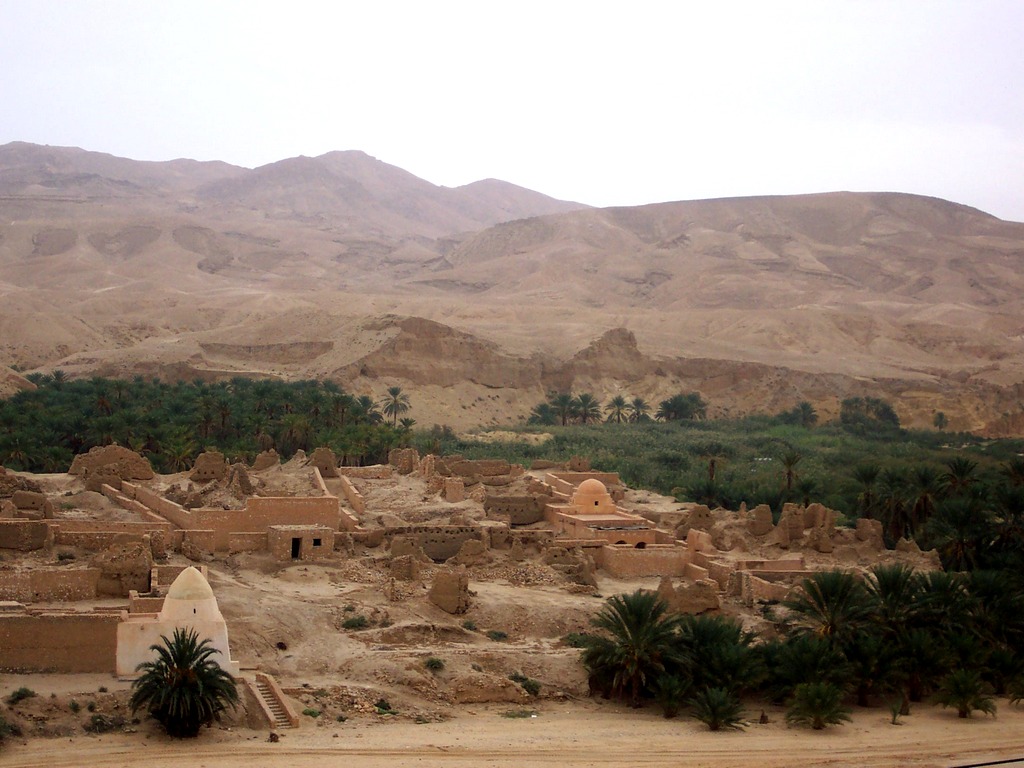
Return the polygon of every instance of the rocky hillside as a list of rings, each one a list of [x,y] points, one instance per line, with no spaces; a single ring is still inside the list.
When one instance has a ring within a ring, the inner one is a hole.
[[[804,398],[831,414],[842,397],[861,392],[890,397],[908,422],[927,425],[934,410],[945,410],[953,427],[1019,435],[1024,356],[1024,227],[955,203],[910,195],[848,193],[667,203],[633,208],[589,209],[493,180],[444,189],[357,151],[288,159],[252,170],[212,162],[143,163],[80,150],[9,143],[0,149],[0,365],[32,369],[211,378],[238,374],[292,378],[333,377],[360,394],[399,384],[413,392],[414,418],[465,427],[523,416],[550,389],[589,389],[604,398],[620,392],[657,400],[682,388],[700,390],[716,413],[780,410]]]

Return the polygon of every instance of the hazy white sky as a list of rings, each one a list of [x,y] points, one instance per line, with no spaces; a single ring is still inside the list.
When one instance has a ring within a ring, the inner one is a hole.
[[[892,190],[939,196],[981,208],[1004,218],[1024,221],[1024,0],[881,0],[590,2],[558,1],[279,2],[195,0],[0,0],[0,143],[15,140],[80,147],[138,159],[219,159],[250,168],[295,155],[356,148],[438,184],[453,186],[493,176],[558,197],[604,206],[711,197],[844,190]]]

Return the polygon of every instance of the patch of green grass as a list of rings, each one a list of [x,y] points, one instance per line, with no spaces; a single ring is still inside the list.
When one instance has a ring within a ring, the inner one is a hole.
[[[471,619],[467,619],[462,622],[461,626],[468,631],[477,631],[477,626],[475,622]]]
[[[500,716],[511,719],[535,718],[538,714],[536,710],[519,709],[517,710],[509,710],[502,713]]]
[[[321,711],[312,707],[308,707],[302,710],[302,714],[309,717],[313,718],[317,718],[321,715]]]
[[[541,686],[540,682],[525,675],[519,672],[514,672],[509,675],[509,679],[518,684],[529,694],[535,697],[539,694]]]
[[[342,626],[344,629],[353,630],[363,629],[369,626],[369,622],[366,616],[362,615],[358,615],[350,618],[343,621]]]

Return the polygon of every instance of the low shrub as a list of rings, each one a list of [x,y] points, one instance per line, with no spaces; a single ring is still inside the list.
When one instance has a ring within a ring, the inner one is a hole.
[[[487,637],[493,641],[498,642],[502,642],[507,640],[508,636],[506,632],[499,630],[492,630],[487,632]]]
[[[442,659],[435,657],[429,657],[424,661],[424,665],[429,671],[435,672],[443,670],[446,665]]]
[[[26,699],[34,697],[37,695],[34,690],[26,687],[21,687],[11,693],[7,698],[7,704],[14,705]]]
[[[102,714],[93,714],[83,727],[88,733],[101,734],[123,728],[126,722],[123,717],[114,715],[110,716]]]
[[[313,718],[317,718],[321,715],[321,711],[314,708],[308,707],[302,710],[302,714],[309,717]]]
[[[354,630],[363,629],[369,626],[369,621],[365,615],[359,615],[350,618],[343,621],[342,626],[345,629]]]
[[[509,710],[501,714],[501,716],[506,718],[513,719],[532,718],[537,716],[537,711],[524,709],[517,710]]]

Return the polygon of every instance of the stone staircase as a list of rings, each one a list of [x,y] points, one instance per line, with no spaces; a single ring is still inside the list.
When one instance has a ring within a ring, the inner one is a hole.
[[[246,680],[250,690],[256,699],[265,718],[269,722],[271,729],[293,728],[298,726],[298,717],[287,702],[280,688],[272,677],[264,673],[256,673],[254,680]]]

